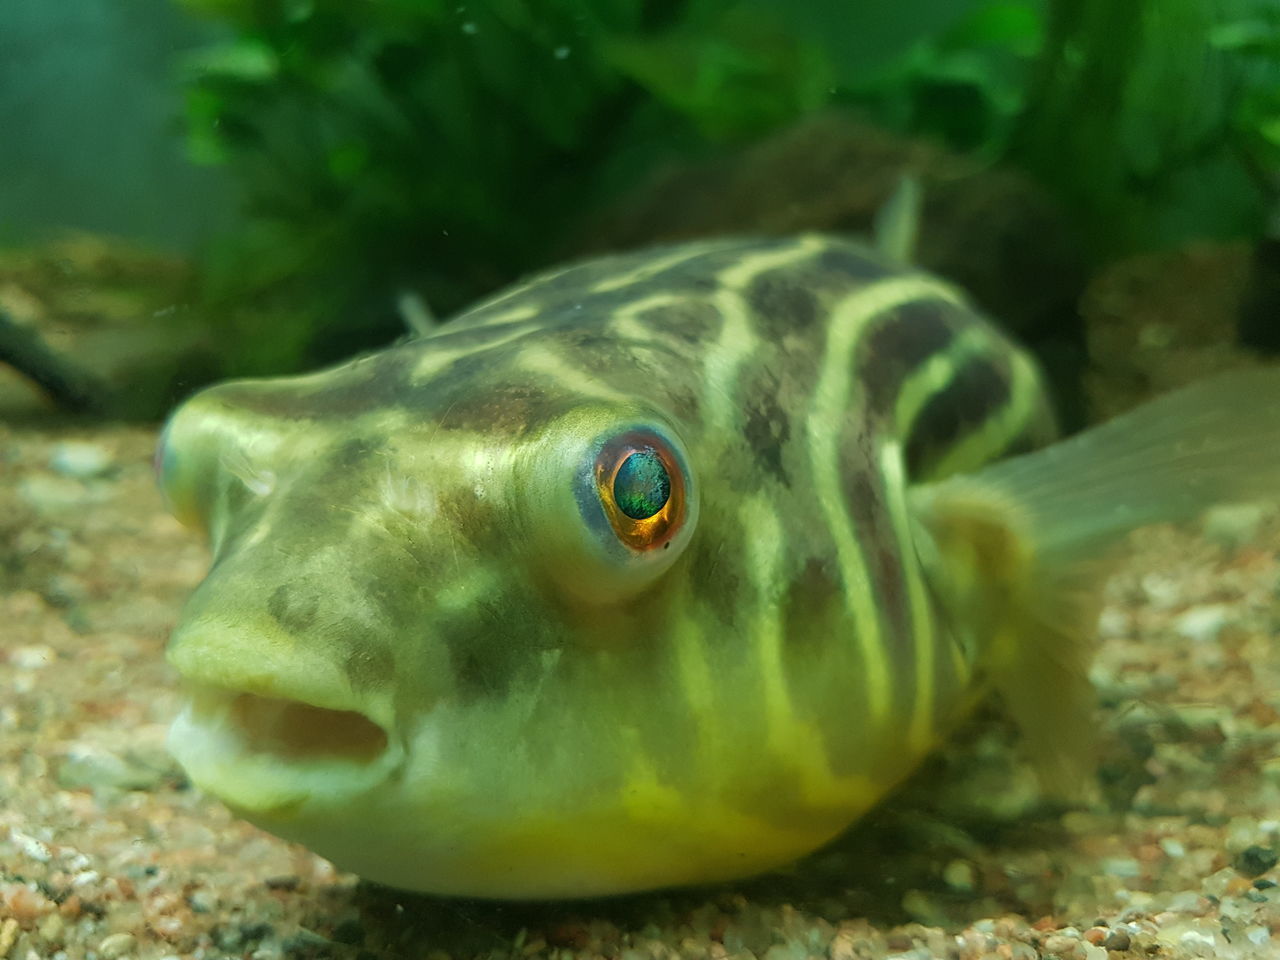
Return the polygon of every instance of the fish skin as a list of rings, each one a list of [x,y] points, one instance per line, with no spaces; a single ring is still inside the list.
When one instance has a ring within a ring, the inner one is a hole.
[[[1035,614],[1054,605],[1032,581],[1065,582],[1076,555],[1045,571],[1036,549],[1051,512],[1028,524],[1021,498],[1045,481],[1042,470],[1000,486],[984,483],[983,465],[1051,441],[1054,422],[1036,365],[946,283],[837,237],[720,240],[605,257],[532,278],[416,338],[317,374],[216,385],[173,414],[160,446],[161,486],[174,513],[209,536],[215,564],[184,610],[167,655],[192,693],[169,742],[193,781],[249,820],[385,884],[440,894],[534,898],[598,895],[742,877],[781,865],[836,836],[910,772],[993,682],[1027,677],[1046,645],[1067,638],[1061,676],[1079,693],[1090,627],[1087,613],[1038,632]],[[673,480],[665,516],[627,521],[611,508],[607,475],[635,444],[660,452]],[[1049,733],[1079,725],[1090,701],[1080,693]],[[1027,585],[1010,601],[991,578],[998,569]],[[1088,449],[1068,461],[1087,479],[1094,459]]]

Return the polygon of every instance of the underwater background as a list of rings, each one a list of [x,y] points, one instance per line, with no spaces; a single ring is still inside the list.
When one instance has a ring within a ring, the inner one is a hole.
[[[582,903],[510,904],[433,899],[375,887],[245,824],[192,788],[163,745],[179,696],[162,651],[182,603],[209,564],[205,549],[164,512],[151,460],[162,418],[195,388],[230,376],[291,374],[391,343],[412,323],[444,318],[530,272],[589,255],[700,237],[813,231],[869,235],[906,176],[921,187],[915,260],[961,287],[1041,360],[1064,424],[1073,431],[1215,373],[1273,364],[1280,347],[1280,4],[1273,0],[908,0],[890,5],[819,0],[489,0],[244,0],[0,0],[0,958],[67,957],[668,958],[1058,960],[1280,956],[1280,521],[1273,506],[1222,507],[1194,526],[1143,531],[1106,591],[1096,666],[1101,750],[1095,803],[1065,810],[1043,802],[1000,708],[987,708],[887,803],[834,845],[787,871],[735,884]]]

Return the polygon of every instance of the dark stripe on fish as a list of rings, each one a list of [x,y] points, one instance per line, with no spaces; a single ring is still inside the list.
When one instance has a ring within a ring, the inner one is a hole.
[[[883,279],[888,275],[882,267],[876,268],[870,255],[851,248],[834,255],[829,250],[808,259],[772,268],[758,275],[746,287],[744,295],[755,315],[760,337],[775,344],[790,339],[796,346],[812,343],[814,326],[825,325],[841,300],[850,294],[853,284],[860,280]]]
[[[652,307],[637,314],[636,319],[640,324],[657,335],[665,335],[675,340],[686,349],[698,347],[719,338],[723,322],[721,314],[710,302],[703,300],[688,300],[668,305]]]
[[[906,450],[907,473],[913,479],[926,475],[960,438],[981,424],[1010,401],[1009,373],[1005,367],[986,355],[967,359],[943,388],[932,395],[909,428]]]
[[[858,381],[867,393],[866,406],[873,411],[889,414],[893,409],[903,384],[908,377],[919,369],[928,358],[945,350],[953,341],[956,323],[963,318],[954,304],[940,300],[918,300],[903,304],[879,318],[859,348]]]
[[[819,318],[820,304],[811,285],[797,283],[794,272],[778,270],[768,272],[754,279],[747,287],[746,297],[756,316],[761,336],[772,343],[780,340],[789,333],[802,333],[810,329]]]
[[[849,245],[825,249],[816,259],[822,269],[838,274],[849,279],[872,282],[907,273],[907,269],[896,265],[884,259],[869,248],[863,248]]]
[[[831,557],[810,557],[793,576],[782,601],[783,643],[783,667],[791,702],[798,714],[823,732],[828,760],[833,774],[840,776],[858,771],[865,760],[854,743],[865,727],[865,697],[858,692],[861,667],[859,647],[854,636],[858,628],[846,607],[839,571]],[[823,714],[824,705],[844,700],[849,705],[843,723],[831,724]],[[832,630],[841,635],[842,643],[832,643]]]
[[[897,532],[894,527],[882,480],[878,474],[870,440],[873,435],[866,430],[851,426],[845,430],[841,456],[842,490],[856,538],[862,550],[875,605],[881,614],[882,641],[889,655],[895,708],[901,716],[909,716],[915,698],[913,661],[917,655],[903,555]]]

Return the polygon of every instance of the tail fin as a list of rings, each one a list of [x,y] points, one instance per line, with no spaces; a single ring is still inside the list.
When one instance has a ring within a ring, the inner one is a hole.
[[[913,509],[924,534],[922,560],[955,628],[976,646],[978,659],[1021,727],[1047,787],[1070,795],[1093,764],[1090,716],[1093,699],[1087,674],[1109,549],[1134,528],[1192,518],[1216,503],[1280,498],[1280,368],[1235,373],[1176,392],[1051,447],[912,491]]]

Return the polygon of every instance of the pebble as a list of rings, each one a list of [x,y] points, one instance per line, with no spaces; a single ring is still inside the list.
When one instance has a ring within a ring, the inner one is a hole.
[[[14,647],[8,654],[7,658],[10,665],[21,670],[35,670],[43,668],[53,663],[56,658],[56,653],[51,647],[41,644]]]
[[[112,788],[130,790],[146,790],[154,787],[163,781],[166,773],[163,769],[156,769],[129,757],[119,755],[91,744],[79,743],[70,745],[58,770],[58,783],[66,789],[84,788]]]
[[[835,935],[829,944],[827,952],[828,960],[857,960],[857,952],[855,938],[847,931],[842,930]]]
[[[934,960],[934,954],[925,947],[919,947],[903,952],[890,954],[886,956],[886,960]],[[766,958],[768,957],[768,953],[766,953]]]
[[[1142,577],[1140,584],[1151,606],[1157,610],[1171,608],[1179,602],[1182,596],[1182,589],[1179,583],[1170,577],[1155,573],[1150,573]]]
[[[82,482],[59,476],[47,474],[39,477],[27,476],[18,482],[19,497],[44,517],[64,517],[70,512],[109,500],[113,494],[109,484],[87,486]]]
[[[1255,925],[1246,929],[1245,936],[1250,942],[1256,946],[1262,946],[1268,943],[1271,938],[1270,930],[1266,926]]]
[[[318,949],[327,949],[330,945],[329,940],[306,928],[299,928],[298,930],[281,941],[281,946],[284,953],[303,955]]]
[[[1058,934],[1054,934],[1046,938],[1042,944],[1044,953],[1055,956],[1061,960],[1088,960],[1087,947],[1089,946],[1086,941]]]
[[[62,574],[54,574],[48,578],[43,591],[43,595],[47,602],[56,607],[65,609],[74,608],[86,601],[89,595],[89,590],[85,583],[79,578]]]
[[[66,922],[60,913],[53,912],[46,915],[39,923],[37,929],[41,938],[50,943],[61,941],[65,932]]]
[[[1214,957],[1216,943],[1213,935],[1194,930],[1188,930],[1183,932],[1179,938],[1179,944],[1193,956],[1202,957]]]
[[[1136,859],[1128,858],[1108,858],[1101,863],[1104,872],[1110,875],[1127,879],[1141,876],[1141,866]]]
[[[1202,521],[1202,528],[1206,537],[1225,546],[1235,547],[1254,539],[1261,523],[1275,507],[1262,503],[1244,503],[1242,504],[1224,504],[1213,507],[1204,514]]]
[[[1107,950],[1128,951],[1132,943],[1130,934],[1125,929],[1114,929],[1106,936],[1101,945]]]
[[[1191,608],[1176,618],[1173,624],[1175,632],[1195,642],[1201,643],[1215,640],[1228,618],[1228,609],[1225,605],[1215,604]]]
[[[98,444],[70,441],[57,444],[53,449],[49,459],[49,468],[62,476],[80,480],[84,480],[102,476],[111,471],[115,465],[109,451]]]
[[[808,953],[806,946],[798,941],[791,941],[784,944],[775,944],[767,949],[763,956],[763,960],[806,960]]]
[[[169,940],[179,937],[187,927],[187,921],[181,916],[159,916],[148,920],[148,926],[152,933],[164,939]]]
[[[218,898],[213,892],[207,889],[202,888],[192,891],[186,899],[190,907],[195,913],[204,914],[212,913],[218,905]]]
[[[1236,872],[1229,868],[1223,868],[1203,880],[1201,884],[1202,893],[1206,896],[1220,899],[1226,894],[1228,889],[1237,878]]]
[[[1201,916],[1208,912],[1210,902],[1194,889],[1173,894],[1169,899],[1167,909],[1172,912]]]
[[[136,938],[131,934],[122,932],[109,935],[98,944],[98,952],[102,960],[118,960],[133,950],[136,945]]]
[[[973,866],[967,861],[958,859],[949,862],[943,869],[943,880],[951,889],[963,892],[971,892],[975,886],[975,875]]]
[[[12,839],[27,858],[42,863],[48,863],[52,858],[52,854],[47,844],[37,838],[13,829],[10,834]]]
[[[1240,852],[1235,859],[1234,864],[1235,869],[1242,875],[1249,878],[1255,878],[1271,870],[1280,862],[1280,856],[1274,848],[1252,845]]]

